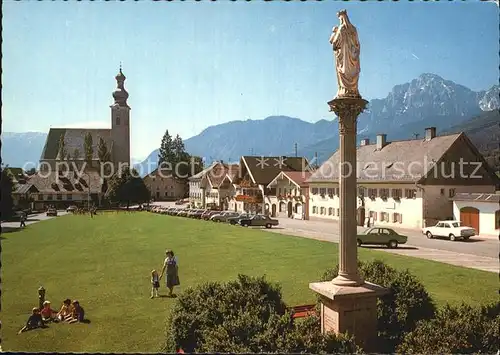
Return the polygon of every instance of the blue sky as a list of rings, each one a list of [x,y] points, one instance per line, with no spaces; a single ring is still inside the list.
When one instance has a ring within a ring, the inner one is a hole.
[[[487,89],[499,82],[499,45],[498,6],[493,3],[480,3],[476,1],[427,3],[410,2],[366,2],[362,3],[329,1],[317,2],[160,2],[58,2],[10,1],[3,1],[3,71],[2,114],[4,131],[47,131],[52,126],[110,126],[111,93],[117,85],[114,78],[122,61],[131,108],[132,154],[134,158],[145,157],[158,146],[166,129],[187,139],[209,126],[234,120],[261,119],[271,115],[286,115],[313,122],[323,118],[331,119],[326,102],[336,94],[333,53],[328,41],[332,27],[338,23],[336,11],[347,8],[351,21],[358,29],[361,45],[360,93],[368,99],[385,97],[394,85],[406,82],[425,72],[431,72],[475,90]]]

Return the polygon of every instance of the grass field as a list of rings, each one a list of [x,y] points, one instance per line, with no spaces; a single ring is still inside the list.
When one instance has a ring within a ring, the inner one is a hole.
[[[177,289],[177,293],[190,286],[209,281],[234,279],[238,273],[253,275],[267,275],[268,280],[280,282],[285,300],[290,305],[313,303],[316,297],[308,288],[308,283],[319,279],[324,270],[337,262],[337,244],[212,223],[146,213],[131,213],[121,212],[102,214],[91,219],[87,216],[65,216],[32,225],[22,231],[2,234],[2,347],[4,351],[77,352],[157,352],[163,343],[165,319],[175,299],[168,298],[150,299],[150,270],[161,267],[166,247],[173,249],[178,257],[181,286]],[[390,254],[382,251],[360,249],[360,258],[364,260],[380,259],[397,268],[407,268],[418,276],[438,303],[463,301],[475,304],[496,300],[498,275],[491,273]],[[79,299],[91,324],[55,324],[45,329],[16,334],[26,320],[32,307],[37,305],[37,289],[42,284],[47,291],[46,297],[57,309],[64,298]],[[162,281],[161,293],[165,294],[165,288]]]

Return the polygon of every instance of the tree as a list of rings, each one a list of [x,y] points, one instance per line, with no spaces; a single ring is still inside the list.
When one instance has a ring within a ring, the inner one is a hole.
[[[107,145],[103,138],[101,137],[100,136],[97,148],[97,153],[99,161],[102,167],[103,163],[104,165],[104,171],[103,171],[106,176],[108,176],[110,167],[105,163],[109,163],[111,159],[110,155],[110,151],[108,150]]]
[[[190,158],[192,165],[193,163],[193,168],[190,173],[193,175],[195,175],[202,171],[204,169],[204,165],[203,160],[201,157],[197,156],[191,156]]]
[[[7,217],[12,215],[13,207],[13,197],[12,195],[15,189],[15,185],[13,177],[10,171],[7,166],[6,167],[2,167],[1,172],[1,179],[0,184],[1,188],[0,211],[3,217]]]
[[[65,139],[65,135],[63,134],[61,134],[59,140],[58,146],[59,158],[60,160],[64,160],[67,158],[68,154],[66,147],[64,137]]]
[[[91,165],[93,154],[93,142],[92,135],[88,132],[87,132],[84,137],[84,158],[86,162],[86,163]]]
[[[75,148],[74,152],[73,153],[73,160],[75,160],[75,161],[79,159],[80,157],[80,150],[79,152],[78,148]]]
[[[126,204],[128,210],[130,204],[139,203],[145,203],[149,201],[150,197],[150,193],[144,182],[135,169],[131,169],[128,167],[124,167],[121,171],[114,174],[109,181],[106,196],[111,203]]]
[[[169,163],[172,168],[174,163],[173,140],[167,129],[162,139],[159,151],[158,158],[158,167],[162,167],[164,168],[169,167]]]

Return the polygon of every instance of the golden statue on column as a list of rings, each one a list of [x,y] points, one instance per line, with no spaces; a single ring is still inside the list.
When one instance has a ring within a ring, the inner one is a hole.
[[[358,84],[360,72],[360,44],[356,28],[350,23],[346,10],[343,10],[336,13],[340,21],[340,26],[335,26],[332,31],[329,42],[332,45],[336,61],[336,71],[338,83],[338,92],[336,98],[361,98],[358,88]]]

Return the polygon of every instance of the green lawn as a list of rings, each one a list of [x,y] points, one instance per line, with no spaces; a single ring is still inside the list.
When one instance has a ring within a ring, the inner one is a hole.
[[[324,270],[337,262],[337,244],[212,223],[146,213],[121,213],[100,214],[92,220],[87,216],[66,216],[28,226],[24,231],[2,234],[2,347],[4,351],[83,352],[154,352],[159,350],[164,338],[164,321],[175,299],[165,298],[149,300],[151,268],[161,268],[166,247],[173,249],[178,257],[181,285],[177,292],[205,281],[226,280],[234,279],[238,273],[253,275],[266,274],[269,280],[280,282],[286,302],[290,305],[313,303],[316,297],[308,288],[308,283],[319,279]],[[490,273],[386,253],[382,251],[360,249],[360,258],[365,260],[378,258],[397,268],[408,268],[420,278],[438,303],[467,301],[474,304],[496,300],[498,275]],[[32,307],[37,305],[37,289],[42,284],[46,289],[48,298],[57,309],[64,298],[79,299],[91,324],[55,324],[46,329],[16,334],[27,318]],[[163,281],[161,291],[165,293]]]

